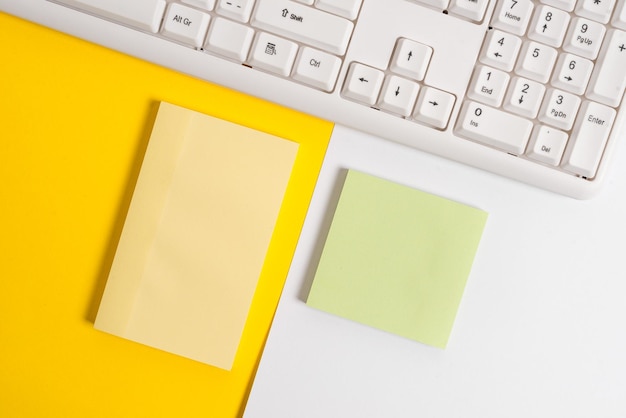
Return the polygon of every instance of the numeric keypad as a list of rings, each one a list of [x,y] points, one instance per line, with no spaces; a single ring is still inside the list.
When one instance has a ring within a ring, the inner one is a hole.
[[[480,64],[476,68],[469,85],[467,96],[472,102],[466,101],[457,125],[458,132],[468,138],[516,155],[525,155],[528,159],[585,177],[592,177],[596,173],[604,143],[612,126],[615,111],[608,106],[618,106],[622,99],[626,85],[626,32],[614,28],[607,32],[605,23],[609,21],[615,8],[613,20],[620,29],[626,27],[623,0],[615,7],[615,0],[543,0],[538,4],[523,0],[502,0],[497,3],[489,30],[479,56]],[[515,123],[520,129],[510,141],[502,141],[498,128]],[[524,128],[518,117],[533,123],[533,129]],[[599,140],[593,140],[586,137],[596,134]],[[591,102],[588,97],[600,103]]]

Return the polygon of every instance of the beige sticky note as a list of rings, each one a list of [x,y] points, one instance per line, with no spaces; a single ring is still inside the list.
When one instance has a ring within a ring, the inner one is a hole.
[[[228,370],[231,368],[297,152],[298,144],[281,138],[166,103],[161,103],[95,323],[95,328],[138,342]]]

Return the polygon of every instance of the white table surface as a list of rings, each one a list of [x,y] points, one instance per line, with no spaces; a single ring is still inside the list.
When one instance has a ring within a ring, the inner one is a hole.
[[[626,417],[626,163],[626,145],[623,137],[605,188],[593,200],[577,201],[340,127],[336,127],[245,412],[245,418],[368,417],[490,418],[531,417]],[[356,169],[483,209],[490,214],[446,350],[437,349],[306,307],[305,300],[330,220],[328,208],[336,204],[343,170]]]

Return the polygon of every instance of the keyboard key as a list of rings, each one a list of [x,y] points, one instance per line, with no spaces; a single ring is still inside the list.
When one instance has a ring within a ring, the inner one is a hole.
[[[538,117],[540,121],[561,129],[566,130],[571,129],[577,114],[581,101],[578,96],[555,89],[549,89],[546,95]]]
[[[626,30],[626,2],[621,0],[618,4],[613,16],[611,23],[617,28],[624,30]]]
[[[292,77],[297,80],[326,91],[331,91],[334,87],[341,64],[341,60],[336,56],[308,47],[304,47],[300,49],[296,62],[296,65]]]
[[[378,106],[382,109],[405,117],[410,115],[416,100],[420,88],[417,83],[395,75],[390,75],[385,78],[380,97],[378,101]]]
[[[483,63],[505,71],[511,71],[516,61],[522,42],[518,37],[499,30],[492,30],[488,32],[479,60]]]
[[[533,119],[536,117],[545,93],[545,86],[540,83],[520,77],[515,77],[512,81],[504,101],[503,107],[507,110],[515,113],[519,115]]]
[[[583,94],[586,88],[593,69],[593,64],[591,61],[572,54],[565,53],[560,55],[552,79],[552,85],[559,88],[575,94]]]
[[[351,99],[371,106],[375,104],[381,87],[383,82],[384,76],[383,72],[374,68],[358,63],[351,63],[342,92],[343,96]]]
[[[100,16],[140,29],[155,33],[159,31],[160,24],[165,11],[166,5],[165,0],[135,0],[131,1],[125,0],[60,0],[62,3],[88,11]]]
[[[354,25],[351,21],[292,1],[284,0],[258,0],[251,22],[253,26],[279,34],[295,41],[299,41],[334,54],[344,55]]]
[[[484,16],[489,0],[451,0],[450,2],[449,9],[450,13],[467,18],[474,21],[479,22],[483,20]]]
[[[175,3],[169,5],[164,21],[162,33],[169,38],[198,47],[202,47],[209,24],[210,19],[209,15],[198,10]]]
[[[210,11],[213,10],[215,4],[215,0],[182,0],[182,4],[183,3],[203,9]]]
[[[508,73],[485,66],[479,66],[475,72],[468,92],[468,97],[496,107],[500,106],[508,85],[509,77]]]
[[[543,125],[536,125],[533,131],[528,147],[527,156],[537,161],[554,166],[559,165],[566,145],[568,140],[568,134],[555,128]]]
[[[607,23],[611,16],[615,4],[615,0],[579,0],[576,6],[576,14],[598,22]]]
[[[566,149],[562,166],[567,170],[576,174],[592,179],[595,175],[613,124],[616,113],[614,109],[594,102],[585,101],[582,106],[574,128],[572,132],[572,136]]]
[[[230,58],[239,62],[245,62],[254,36],[254,30],[249,27],[243,25],[221,17],[216,17],[210,27],[205,46],[205,49],[220,55]]]
[[[402,38],[397,41],[394,54],[390,64],[390,69],[394,72],[416,80],[423,80],[429,64],[432,54],[432,48],[417,42]]]
[[[316,7],[320,9],[346,18],[352,20],[356,18],[361,5],[362,0],[317,0]]]
[[[601,50],[599,58],[596,62],[596,66],[592,74],[588,90],[586,96],[591,99],[613,107],[617,106],[621,102],[626,85],[626,42],[626,32],[617,30],[611,30],[608,34]]]
[[[541,3],[561,9],[569,12],[573,10],[576,3],[576,0],[541,0]]]
[[[536,8],[529,28],[528,37],[533,40],[555,47],[560,47],[562,43],[568,27],[570,17],[567,12],[545,5],[541,5]]]
[[[502,0],[497,2],[496,9],[492,21],[492,26],[519,36],[523,35],[525,33],[533,11],[534,5],[530,0]]]
[[[526,119],[474,102],[466,102],[463,106],[457,126],[457,130],[460,135],[465,137],[502,150],[509,153],[517,155],[523,154],[533,127],[532,123]],[[506,135],[501,134],[506,131]]]
[[[291,69],[297,53],[298,46],[294,42],[263,32],[257,34],[252,49],[251,55],[249,61],[250,65],[285,76],[287,76],[291,73]]]
[[[439,11],[442,11],[447,9],[449,4],[449,0],[417,0],[418,2],[422,4],[433,8]]]
[[[548,81],[558,54],[555,49],[545,45],[531,41],[524,44],[520,53],[520,58],[515,70],[517,74],[544,83]]]
[[[596,58],[604,37],[606,29],[604,25],[584,18],[575,18],[572,21],[562,48],[566,51],[573,53],[592,60]]]
[[[221,15],[240,22],[248,22],[252,9],[254,5],[254,0],[219,0],[216,8],[216,12]]]
[[[440,129],[444,129],[447,127],[449,120],[455,101],[455,96],[451,94],[431,87],[426,86],[421,89],[413,115],[415,119],[421,122]]]

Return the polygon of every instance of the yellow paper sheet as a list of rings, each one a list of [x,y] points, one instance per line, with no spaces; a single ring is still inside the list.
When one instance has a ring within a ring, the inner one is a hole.
[[[294,142],[166,103],[161,103],[95,325],[97,329],[228,370],[232,365],[298,148]]]
[[[0,66],[0,113],[4,122],[0,139],[0,380],[0,417],[152,417],[201,417],[234,418],[239,416],[285,279],[330,136],[333,124],[120,54],[0,13],[0,41],[6,58]],[[155,118],[157,105],[162,100],[298,142],[299,151],[234,362],[230,372],[95,330],[93,324],[112,261]]]

